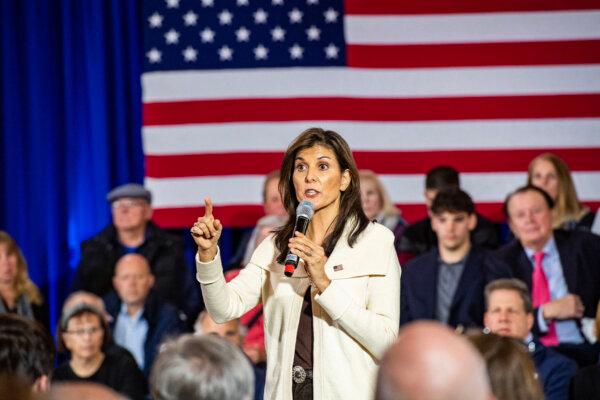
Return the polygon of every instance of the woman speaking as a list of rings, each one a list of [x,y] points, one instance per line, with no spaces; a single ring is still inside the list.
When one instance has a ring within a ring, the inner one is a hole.
[[[196,258],[197,274],[207,309],[215,321],[223,322],[237,318],[260,302],[264,305],[265,336],[267,357],[266,399],[365,399],[373,397],[378,360],[396,337],[399,324],[399,295],[400,269],[390,230],[368,220],[361,208],[359,177],[349,146],[339,134],[312,127],[299,135],[287,149],[282,163],[279,189],[289,216],[287,224],[263,241],[255,251],[250,262],[235,279],[228,283],[224,279],[217,243],[222,231],[222,224],[213,215],[212,202],[207,197],[205,215],[198,219],[190,231],[198,247]],[[305,233],[295,232],[296,208],[301,201],[311,202],[315,212]],[[301,261],[291,277],[285,276],[283,263],[288,253],[298,256]]]

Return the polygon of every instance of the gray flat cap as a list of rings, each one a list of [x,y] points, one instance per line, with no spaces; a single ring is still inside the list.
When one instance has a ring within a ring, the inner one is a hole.
[[[136,198],[143,199],[150,204],[152,196],[150,191],[146,190],[142,185],[133,183],[129,183],[117,187],[110,191],[107,195],[107,201],[111,203],[121,198]]]

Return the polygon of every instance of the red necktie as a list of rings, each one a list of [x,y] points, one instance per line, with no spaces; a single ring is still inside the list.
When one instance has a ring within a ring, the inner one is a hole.
[[[551,297],[548,281],[542,266],[542,261],[544,257],[544,252],[536,252],[534,255],[534,268],[532,276],[532,298],[534,309],[552,300]],[[548,330],[547,334],[541,337],[540,340],[545,346],[557,346],[559,343],[554,322],[548,322]]]

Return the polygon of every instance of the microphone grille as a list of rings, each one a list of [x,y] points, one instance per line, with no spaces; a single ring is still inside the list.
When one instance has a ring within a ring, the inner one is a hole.
[[[313,205],[310,201],[304,200],[302,201],[301,201],[297,207],[296,212],[296,216],[298,217],[302,216],[310,220],[314,214],[314,210]]]

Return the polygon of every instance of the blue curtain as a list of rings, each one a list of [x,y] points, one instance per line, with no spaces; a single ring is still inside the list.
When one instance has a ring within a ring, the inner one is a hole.
[[[139,1],[105,0],[1,0],[0,5],[1,78],[0,113],[0,228],[9,232],[19,243],[28,261],[31,276],[44,292],[48,302],[51,322],[58,320],[60,302],[68,292],[72,271],[78,258],[80,242],[96,233],[111,219],[105,196],[109,189],[124,182],[143,182],[143,158],[140,133],[141,109],[140,67],[142,54],[140,27],[141,5]]]

